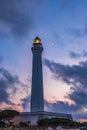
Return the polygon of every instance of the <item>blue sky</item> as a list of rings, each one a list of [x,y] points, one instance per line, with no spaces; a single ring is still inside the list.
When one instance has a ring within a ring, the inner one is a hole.
[[[87,94],[87,76],[86,78],[87,72],[87,42],[86,44],[87,38],[87,1],[77,0],[31,0],[33,1],[25,0],[0,0],[0,91],[0,110],[7,109],[15,109],[21,111],[30,111],[30,98],[31,88],[32,66],[32,54],[31,49],[33,41],[36,36],[40,37],[44,48],[43,57],[43,70],[44,88],[45,106],[45,110],[49,111],[53,111],[65,113],[71,113],[75,120],[86,121],[87,119],[87,100],[86,102]]]

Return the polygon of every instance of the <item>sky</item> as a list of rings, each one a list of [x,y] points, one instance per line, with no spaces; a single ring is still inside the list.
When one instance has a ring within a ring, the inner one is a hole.
[[[31,88],[32,66],[32,57],[31,46],[32,48],[34,38],[38,36],[41,40],[44,50],[42,55],[43,67],[43,75],[44,97],[45,111],[68,113],[72,114],[74,120],[83,121],[87,121],[87,49],[87,0],[81,1],[83,0],[31,0],[33,1],[27,0],[0,0],[0,110],[9,109],[13,109],[17,110],[21,112],[25,111],[30,111],[30,100]]]

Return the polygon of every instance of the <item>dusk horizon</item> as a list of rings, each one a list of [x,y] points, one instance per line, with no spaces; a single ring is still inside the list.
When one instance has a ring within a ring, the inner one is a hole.
[[[45,111],[69,114],[72,114],[74,120],[81,121],[81,122],[86,121],[87,123],[87,12],[87,1],[82,2],[81,0],[55,0],[55,2],[52,0],[31,0],[33,1],[25,0],[7,0],[9,1],[4,0],[0,0],[0,111],[9,109],[14,110],[21,112],[30,112],[31,87],[32,77],[32,58],[33,58],[31,49],[33,45],[35,37],[39,37],[41,39],[41,43],[44,49],[42,56],[43,79],[44,97],[44,109]]]

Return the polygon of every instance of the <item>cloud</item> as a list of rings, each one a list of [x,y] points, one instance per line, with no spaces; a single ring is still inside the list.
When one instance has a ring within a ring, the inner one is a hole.
[[[33,26],[33,19],[32,14],[33,16],[34,11],[36,8],[34,10],[34,7],[36,7],[39,1],[40,2],[39,0],[34,1],[34,0],[31,1],[27,0],[7,0],[9,1],[5,0],[0,0],[0,36],[10,36],[8,35],[12,36],[12,35],[17,37],[21,37],[26,35],[30,30]]]
[[[67,83],[68,84],[73,84],[73,87],[75,85],[76,86],[80,86],[81,88],[81,85],[86,88],[87,86],[86,84],[87,78],[86,74],[87,76],[87,61],[83,62],[80,62],[79,65],[75,65],[69,66],[71,65],[65,65],[49,61],[50,60],[45,59],[44,62],[44,63],[50,70],[53,74],[56,79],[58,80],[58,79],[63,81]]]
[[[76,52],[71,51],[69,54],[70,57],[73,58],[79,58],[81,55],[78,53],[74,53]]]
[[[23,102],[23,104],[22,105],[25,111],[29,111],[30,107],[30,95],[29,95],[22,100]]]
[[[70,57],[75,59],[83,57],[83,58],[86,57],[87,57],[87,52],[85,51],[84,51],[81,53],[71,51],[69,54]]]
[[[8,103],[9,102],[8,98],[9,96],[6,90],[7,90],[8,87],[13,84],[17,82],[18,81],[17,77],[11,75],[8,71],[3,68],[0,68],[0,102],[4,102]]]
[[[68,94],[68,97],[76,103],[74,104],[81,106],[79,107],[83,107],[87,106],[87,91],[86,91],[83,89],[74,89],[72,93]],[[87,90],[87,89],[86,88],[86,90]],[[85,100],[84,101],[84,99],[85,99]]]
[[[0,64],[3,60],[3,57],[0,56]]]
[[[17,76],[12,76],[11,73],[8,73],[10,72],[3,68],[0,68],[0,72],[6,80],[8,84],[10,84],[19,83],[18,78]]]
[[[27,92],[26,94],[26,90],[28,86],[23,83],[19,80],[18,76],[14,75],[13,75],[7,70],[3,68],[0,68],[0,102],[1,106],[0,104],[0,109],[8,109],[6,108],[10,109],[8,108],[12,109],[21,110],[23,111],[24,110],[24,106],[23,105],[25,101],[22,99],[27,99],[25,98],[29,96]]]
[[[4,102],[8,102],[8,95],[6,91],[7,85],[6,86],[6,81],[5,81],[2,79],[0,79],[0,103],[6,101]]]
[[[58,101],[54,102],[56,103],[51,103],[47,101],[45,101],[45,105],[48,109],[49,108],[50,111],[52,111],[60,113],[72,113],[76,112],[82,108],[78,105],[78,106],[74,104],[71,104],[71,106],[68,102]]]
[[[68,65],[64,65],[59,63],[52,62],[47,59],[45,59],[44,62],[45,65],[47,66],[54,76],[56,80],[61,80],[67,84],[71,86],[70,90],[65,97],[66,98],[67,98],[73,101],[75,103],[72,105],[70,105],[66,102],[61,102],[59,101],[55,103],[51,104],[51,109],[56,111],[58,108],[62,111],[67,111],[72,112],[76,111],[75,114],[77,115],[79,112],[80,111],[84,113],[83,108],[86,107],[87,107],[87,99],[86,101],[87,97],[87,61],[83,62],[81,62],[77,65],[71,65],[73,66]]]
[[[36,16],[36,13],[40,7],[44,5],[43,3],[47,4],[47,1],[45,0],[44,2],[39,0],[31,0],[33,1],[27,0],[7,0],[9,1],[5,0],[0,0],[0,34],[1,38],[3,36],[7,37],[5,36],[12,36],[12,35],[17,37],[21,37],[27,35],[28,32],[32,29],[35,24],[36,24],[34,20],[34,16]],[[63,10],[65,6],[66,7],[70,5],[72,5],[70,1],[68,0],[65,1],[63,0],[64,1],[57,3],[61,5],[59,6],[62,6],[62,10]]]
[[[87,26],[86,26],[82,28],[69,28],[67,31],[68,33],[76,38],[78,38],[85,37],[87,34]]]

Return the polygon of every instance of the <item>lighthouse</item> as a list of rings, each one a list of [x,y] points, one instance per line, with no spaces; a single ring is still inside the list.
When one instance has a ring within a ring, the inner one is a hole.
[[[22,121],[22,122],[26,122],[30,121],[31,123],[31,125],[37,125],[37,122],[42,119],[49,118],[64,118],[72,120],[73,119],[71,114],[64,113],[50,112],[44,111],[44,101],[43,86],[43,79],[42,64],[42,57],[43,47],[41,41],[41,39],[37,37],[34,40],[32,48],[31,48],[33,56],[32,63],[32,81],[30,82],[32,82],[31,86],[32,84],[31,89],[31,97],[30,108],[30,112],[22,112],[12,120],[12,122],[19,123]]]
[[[42,64],[42,56],[43,48],[40,38],[36,37],[34,40],[34,42],[32,48],[31,48],[33,56],[32,69],[32,79],[31,94],[31,104],[30,111],[33,112],[43,112],[44,110],[44,103],[43,88],[43,79]]]

